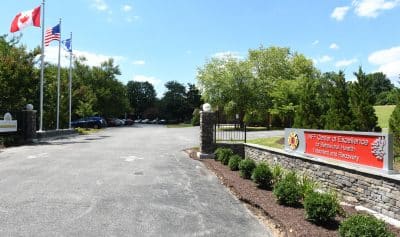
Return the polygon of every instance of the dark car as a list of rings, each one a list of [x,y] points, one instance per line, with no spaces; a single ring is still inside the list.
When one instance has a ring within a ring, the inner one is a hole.
[[[123,120],[124,121],[124,125],[133,125],[134,123],[135,122],[131,119],[128,118]]]
[[[107,122],[110,127],[119,126],[125,125],[124,124],[124,123],[121,119],[115,118],[109,118],[108,117]]]
[[[90,117],[85,117],[71,122],[71,126],[77,128],[75,127],[89,128],[93,128],[97,129],[100,128],[107,127],[107,123],[105,119],[101,117],[97,116],[92,116]]]

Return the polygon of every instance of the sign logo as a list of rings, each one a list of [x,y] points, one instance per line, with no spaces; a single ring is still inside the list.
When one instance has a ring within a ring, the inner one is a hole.
[[[295,132],[291,132],[288,137],[288,141],[289,147],[293,150],[297,149],[299,145],[299,141],[298,136]]]

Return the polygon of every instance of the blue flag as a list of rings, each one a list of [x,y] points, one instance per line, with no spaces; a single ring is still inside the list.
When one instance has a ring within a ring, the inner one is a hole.
[[[71,52],[72,52],[72,43],[71,39],[65,39],[67,40],[63,40],[62,43],[65,48],[66,51]]]

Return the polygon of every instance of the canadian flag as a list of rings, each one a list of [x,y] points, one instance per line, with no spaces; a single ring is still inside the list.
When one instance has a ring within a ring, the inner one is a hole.
[[[11,27],[10,32],[16,32],[28,26],[34,25],[32,26],[40,27],[40,13],[41,7],[39,6],[32,10],[22,12],[16,15],[11,24]]]

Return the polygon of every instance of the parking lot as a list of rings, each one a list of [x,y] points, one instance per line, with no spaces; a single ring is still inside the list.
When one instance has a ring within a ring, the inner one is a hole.
[[[4,149],[0,153],[0,236],[271,236],[268,232],[240,201],[236,200],[214,175],[205,168],[202,163],[188,158],[183,149],[199,145],[199,128],[167,128],[162,125],[153,125],[142,124],[126,127],[107,128],[90,135],[50,141],[43,144]]]

